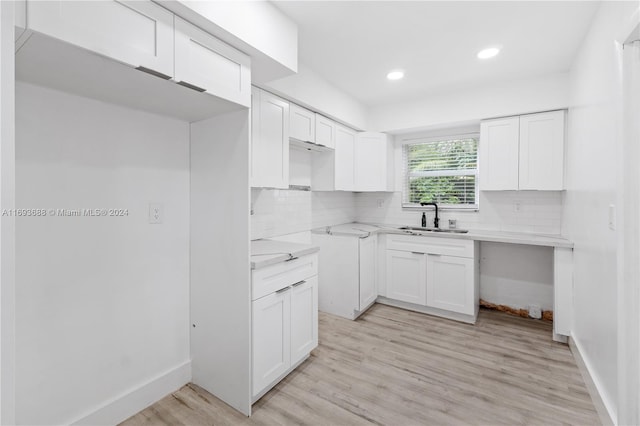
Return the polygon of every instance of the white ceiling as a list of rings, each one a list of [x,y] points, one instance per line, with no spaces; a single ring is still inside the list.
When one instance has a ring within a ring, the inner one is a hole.
[[[368,106],[413,100],[434,93],[461,89],[508,80],[515,80],[568,71],[598,6],[596,1],[513,1],[509,2],[465,1],[273,1],[276,6],[299,25],[299,60],[340,89]],[[502,45],[502,51],[497,57],[483,61],[476,58],[477,51],[491,45]],[[387,81],[386,74],[397,67],[405,70],[405,79],[398,81]]]

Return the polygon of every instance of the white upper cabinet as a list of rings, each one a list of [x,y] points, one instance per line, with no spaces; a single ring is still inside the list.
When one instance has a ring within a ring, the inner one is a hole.
[[[334,121],[316,113],[315,116],[315,143],[335,150],[336,124]]]
[[[36,31],[112,58],[135,67],[141,67],[165,78],[171,78],[174,73],[174,14],[150,1],[112,1],[38,1],[28,2],[27,15],[28,29]]]
[[[518,190],[519,134],[519,117],[513,117],[501,119],[489,120],[481,122],[481,134],[479,151],[480,157],[479,165],[480,169],[480,190]]]
[[[532,114],[520,116],[520,130],[519,189],[524,190],[564,190],[564,149],[565,127],[565,110],[544,113]]]
[[[294,139],[301,141],[315,143],[315,136],[316,114],[311,111],[301,107],[295,104],[291,104],[290,113],[290,132],[289,136]]]
[[[393,191],[393,146],[387,134],[371,132],[361,132],[356,135],[354,155],[355,163],[354,168],[355,174],[355,191]]]
[[[178,83],[195,90],[209,93],[247,107],[251,104],[250,58],[232,47],[178,17],[175,17],[175,79]]]
[[[480,159],[480,190],[564,190],[564,159],[565,119],[566,111],[563,110],[498,119],[488,120],[481,122]]]
[[[251,154],[251,186],[288,189],[289,185],[289,103],[269,93],[254,87],[252,91],[252,106],[251,111],[252,115]]]
[[[356,132],[344,126],[336,125],[336,132],[335,161],[335,190],[351,191],[355,190],[354,155]]]

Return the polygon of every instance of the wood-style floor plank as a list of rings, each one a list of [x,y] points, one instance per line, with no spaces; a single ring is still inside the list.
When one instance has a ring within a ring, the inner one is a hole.
[[[475,326],[376,304],[356,322],[321,313],[319,317],[319,346],[304,363],[253,406],[253,415],[248,419],[196,385],[188,385],[124,422],[124,426],[163,425],[461,425],[506,425],[599,424],[599,419],[568,346],[551,341],[551,323],[510,316],[502,313],[482,310]]]

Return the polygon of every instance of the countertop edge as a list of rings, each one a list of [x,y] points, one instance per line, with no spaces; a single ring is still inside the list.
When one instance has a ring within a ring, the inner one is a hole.
[[[307,246],[303,248],[297,247],[300,244],[291,244],[292,249],[288,253],[284,253],[275,255],[271,254],[251,254],[251,269],[254,270],[263,268],[272,265],[283,262],[290,259],[316,253],[321,249],[317,246]],[[261,256],[271,256],[262,260],[254,260],[253,257],[259,257]],[[279,243],[288,244],[284,242],[277,242]]]
[[[511,233],[503,231],[497,231],[471,230],[467,233],[407,232],[398,229],[401,225],[385,225],[354,222],[353,225],[363,225],[376,227],[379,228],[369,233],[372,234],[388,234],[422,236],[441,238],[451,238],[490,242],[528,245],[552,247],[557,248],[567,248],[572,249],[574,244],[561,236],[520,233]],[[363,237],[355,233],[351,234],[343,231],[338,231],[334,233],[326,233],[327,227],[313,228],[310,233],[317,235],[327,235]],[[352,225],[348,223],[334,226],[339,226]]]

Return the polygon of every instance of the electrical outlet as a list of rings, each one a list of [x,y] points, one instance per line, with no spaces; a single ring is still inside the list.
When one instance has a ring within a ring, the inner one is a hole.
[[[149,206],[149,217],[148,215],[149,224],[162,224],[164,215],[163,206],[161,203],[150,203]]]
[[[517,200],[513,202],[513,211],[516,212],[516,213],[521,211],[521,201]]]
[[[382,208],[384,205],[384,199],[377,199],[377,208]]]
[[[610,204],[612,205],[609,205],[609,221],[608,225],[611,230],[615,230],[616,228],[616,207],[614,204]]]
[[[542,319],[542,314],[541,307],[538,305],[533,304],[529,306],[529,312],[528,314],[530,318],[538,319]]]

